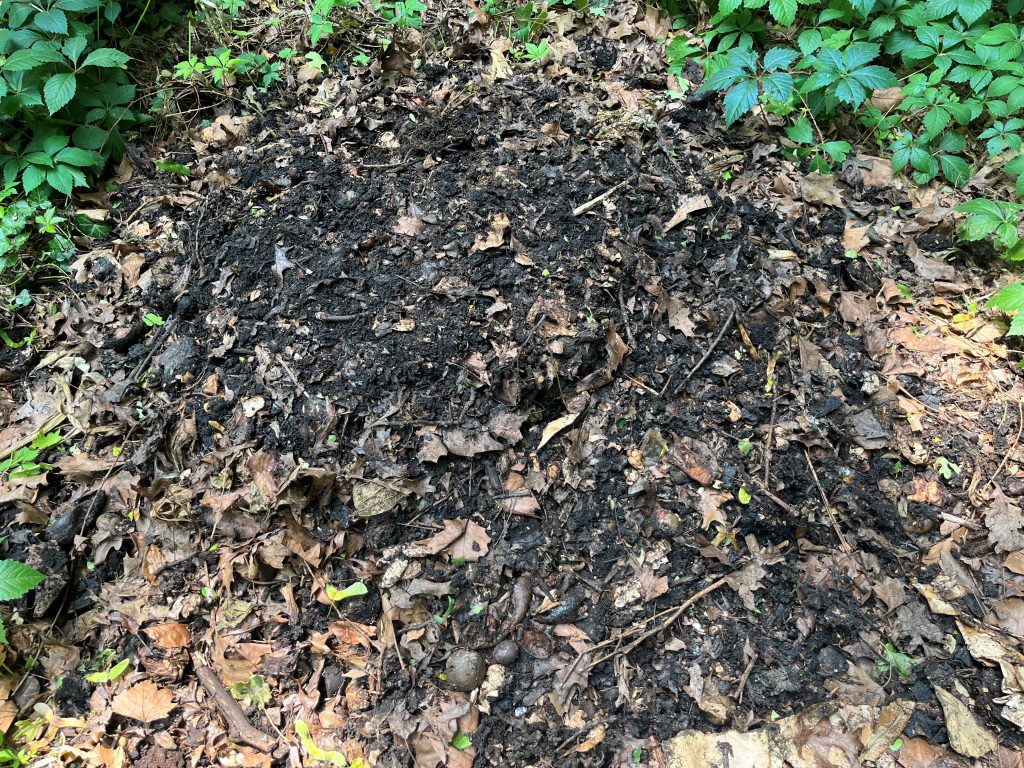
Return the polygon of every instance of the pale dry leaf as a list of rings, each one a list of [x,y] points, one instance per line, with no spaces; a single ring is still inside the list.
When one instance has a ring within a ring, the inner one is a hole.
[[[543,430],[541,439],[537,449],[543,448],[552,438],[575,422],[579,415],[578,413],[570,413],[556,419],[548,423]]]
[[[692,213],[709,208],[711,204],[710,198],[706,195],[697,195],[684,198],[677,207],[678,208],[663,229],[667,232],[680,224]]]
[[[484,529],[474,521],[462,519],[445,519],[443,523],[443,528],[431,537],[411,543],[404,549],[406,556],[419,557],[438,554],[446,550],[453,559],[459,558],[467,562],[476,562],[488,553],[490,538]]]
[[[533,516],[540,510],[540,506],[533,493],[526,485],[525,477],[517,472],[510,472],[503,485],[503,489],[505,496],[502,500],[503,505],[509,513],[527,516]]]
[[[843,208],[843,200],[831,174],[824,174],[812,173],[801,178],[799,185],[800,195],[805,202],[819,203],[838,208]]]
[[[851,251],[859,253],[861,249],[869,243],[868,232],[871,225],[858,226],[854,226],[849,222],[847,222],[843,236],[843,246],[846,251]]]
[[[767,573],[757,561],[751,561],[739,571],[725,577],[727,583],[736,592],[747,609],[753,611],[756,606],[753,592],[760,589],[762,585],[761,581]]]
[[[652,570],[648,568],[641,568],[637,574],[643,596],[647,600],[653,600],[668,592],[669,588],[669,583],[667,575],[657,577]]]
[[[421,218],[413,216],[400,216],[397,221],[393,229],[394,233],[410,236],[415,236],[421,234],[425,228],[425,224]]]
[[[356,481],[353,486],[352,492],[354,509],[357,517],[363,518],[370,517],[386,513],[398,506],[402,499],[409,494],[409,491],[395,484],[386,484],[382,482],[366,481]]]
[[[504,243],[505,235],[510,226],[510,219],[505,213],[498,213],[492,219],[488,232],[484,235],[478,236],[470,250],[470,254],[474,254],[481,251],[491,250],[499,247]]]
[[[994,497],[991,507],[985,512],[985,524],[989,531],[988,540],[994,546],[996,553],[1006,553],[1024,550],[1024,517],[1020,508],[1016,505],[997,488]]]
[[[698,491],[699,499],[698,506],[702,516],[701,526],[703,530],[708,530],[713,523],[726,523],[726,518],[721,506],[734,499],[731,493],[716,491],[706,487],[701,487]]]
[[[906,95],[901,87],[891,87],[893,88],[878,89],[872,92],[870,99],[870,104],[884,113],[890,112],[894,109],[902,102]]]
[[[168,689],[161,688],[149,681],[144,681],[120,693],[113,699],[112,708],[115,713],[145,723],[153,722],[167,717],[174,707],[173,698],[173,693]]]
[[[445,431],[442,436],[443,443],[452,454],[459,456],[471,458],[479,454],[503,450],[504,446],[483,429],[473,432],[460,429],[451,429]]]
[[[950,744],[959,754],[973,758],[980,758],[996,749],[998,743],[994,735],[985,728],[979,725],[970,709],[954,695],[940,686],[933,686],[944,713]]]

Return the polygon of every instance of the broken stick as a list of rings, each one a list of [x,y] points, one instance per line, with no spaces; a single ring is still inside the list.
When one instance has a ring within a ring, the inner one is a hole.
[[[250,724],[243,710],[227,690],[214,670],[193,656],[196,674],[204,688],[217,706],[228,725],[231,738],[249,745],[264,752],[270,752],[278,741]]]

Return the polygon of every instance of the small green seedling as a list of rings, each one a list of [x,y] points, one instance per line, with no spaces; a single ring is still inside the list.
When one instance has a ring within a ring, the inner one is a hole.
[[[913,667],[916,663],[911,657],[898,651],[892,643],[886,643],[883,649],[882,656],[882,660],[878,661],[876,665],[879,675],[888,675],[895,671],[901,680],[905,680],[911,676]]]
[[[9,601],[19,599],[44,580],[45,576],[38,571],[17,561],[11,560],[1,560],[0,565],[0,601]],[[0,644],[6,644],[7,640],[4,625],[0,620]]]
[[[741,486],[738,491],[737,498],[740,504],[746,505],[750,503],[752,496],[745,486]]]
[[[271,700],[271,691],[263,675],[252,675],[248,680],[234,683],[230,686],[230,694],[246,708],[256,705],[262,711]]]
[[[159,170],[176,175],[187,178],[191,176],[191,171],[186,165],[171,161],[157,160],[155,165]]]
[[[961,472],[961,467],[957,464],[950,462],[947,458],[940,456],[935,461],[933,466],[940,476],[948,481],[952,479],[954,475],[960,476]]]
[[[329,584],[325,586],[325,592],[329,600],[333,602],[339,602],[351,598],[366,595],[368,590],[364,582],[360,581],[356,581],[344,589],[340,589]]]
[[[0,475],[7,474],[10,479],[34,477],[51,468],[53,466],[36,460],[43,451],[60,443],[63,439],[63,435],[58,431],[40,434],[27,446],[17,449],[7,459],[0,463]]]
[[[107,670],[90,673],[85,676],[86,681],[97,685],[111,683],[117,680],[128,671],[130,664],[130,659],[124,659]]]
[[[457,750],[462,751],[472,746],[472,740],[468,735],[460,731],[456,733],[452,739],[451,744]]]
[[[738,446],[741,455],[745,456],[749,455],[753,448],[753,443],[749,437],[745,437],[739,441]]]
[[[147,313],[143,315],[142,321],[145,325],[150,328],[164,325],[165,323],[164,319],[159,315],[155,313]]]

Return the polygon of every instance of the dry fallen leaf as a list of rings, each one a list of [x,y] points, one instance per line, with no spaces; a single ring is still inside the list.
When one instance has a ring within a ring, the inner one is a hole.
[[[997,553],[1003,553],[1016,552],[1024,549],[1024,517],[1020,508],[1014,504],[997,487],[991,507],[985,512],[985,523],[989,531],[988,538]]]
[[[396,234],[401,234],[409,236],[415,236],[422,233],[425,228],[424,222],[421,218],[413,216],[400,216],[397,221],[393,229]]]
[[[476,562],[487,554],[490,541],[490,537],[482,527],[473,521],[462,519],[447,519],[443,521],[444,528],[429,538],[414,542],[407,546],[404,551],[408,557],[420,557],[437,554],[446,550],[452,558],[467,562]]]
[[[478,252],[498,248],[504,243],[505,235],[510,226],[510,221],[508,216],[503,213],[498,213],[493,218],[487,235],[478,236],[470,250],[470,254],[474,254]]]
[[[479,454],[500,451],[505,447],[482,428],[479,431],[471,432],[467,430],[457,429],[446,430],[442,436],[443,443],[452,454],[464,457],[473,457]]]
[[[395,484],[387,484],[375,481],[357,481],[353,486],[352,495],[356,516],[362,518],[370,517],[386,513],[395,508],[409,492]]]
[[[186,625],[174,622],[161,624],[146,628],[144,631],[160,648],[171,649],[187,647],[191,640],[189,629]]]
[[[115,713],[141,722],[148,723],[165,718],[174,707],[172,691],[160,688],[152,682],[144,681],[120,693],[113,699],[112,708]]]
[[[940,686],[933,686],[944,713],[950,744],[958,753],[967,757],[979,758],[995,750],[998,744],[994,736],[986,729],[978,724],[969,708],[951,693]]]
[[[698,491],[699,499],[698,505],[702,516],[701,526],[703,530],[708,530],[712,523],[726,523],[726,518],[721,506],[735,498],[730,493],[715,491],[702,486]]]
[[[546,425],[542,433],[542,437],[537,449],[543,448],[550,440],[560,432],[575,422],[579,415],[578,413],[575,414],[567,414],[552,421]]]
[[[674,214],[664,228],[666,232],[683,222],[691,213],[709,208],[711,204],[710,198],[706,195],[700,195],[698,196],[690,196],[683,199],[678,206]]]

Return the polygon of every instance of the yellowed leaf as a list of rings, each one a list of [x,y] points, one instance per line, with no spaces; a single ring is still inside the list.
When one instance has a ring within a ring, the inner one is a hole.
[[[546,425],[542,433],[541,441],[538,446],[538,450],[543,447],[555,436],[560,432],[575,422],[579,415],[580,414],[567,414],[552,421]]]

